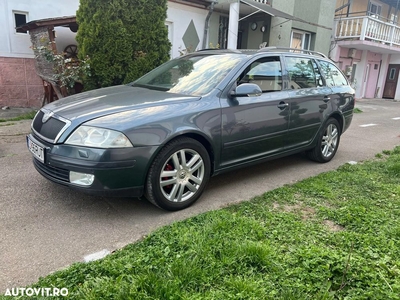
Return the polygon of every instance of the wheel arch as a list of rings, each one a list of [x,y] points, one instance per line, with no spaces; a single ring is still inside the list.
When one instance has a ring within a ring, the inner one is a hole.
[[[145,172],[144,181],[147,178],[150,167],[152,164],[154,160],[165,145],[178,138],[185,137],[191,138],[201,143],[205,148],[209,156],[211,165],[210,175],[211,177],[214,172],[215,166],[215,152],[209,137],[208,137],[202,133],[197,131],[192,131],[188,130],[188,131],[181,132],[171,136],[163,142],[153,154],[146,167]]]
[[[318,132],[315,138],[315,142],[313,145],[313,147],[306,151],[308,157],[312,160],[321,163],[326,163],[330,161],[335,155],[339,146],[341,131],[343,127],[344,121],[339,114],[332,114],[326,119],[321,128]],[[328,126],[332,125],[333,123],[339,133],[339,134],[334,135],[331,130],[334,130]],[[328,134],[328,130],[330,131]]]
[[[189,132],[185,133],[174,138],[181,137],[188,137],[198,141],[199,142],[204,146],[209,156],[210,161],[211,163],[211,167],[210,174],[211,176],[214,172],[215,162],[215,153],[212,145],[209,139],[204,136],[204,135],[194,132]]]
[[[343,132],[345,122],[344,121],[344,116],[338,112],[335,112],[329,116],[330,117],[326,119],[328,120],[329,118],[333,118],[337,120],[339,124],[340,128],[340,134],[344,133]]]

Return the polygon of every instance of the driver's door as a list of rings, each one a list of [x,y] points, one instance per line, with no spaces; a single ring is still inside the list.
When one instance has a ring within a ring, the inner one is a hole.
[[[222,146],[221,167],[227,167],[263,158],[283,150],[284,146],[284,140],[288,130],[289,116],[290,108],[287,100],[289,97],[287,91],[282,91],[282,70],[279,56],[270,56],[251,62],[244,72],[238,76],[237,85],[244,83],[251,83],[256,84],[262,89],[262,94],[257,96],[231,97],[221,99],[222,115],[222,126],[221,130],[222,142]]]

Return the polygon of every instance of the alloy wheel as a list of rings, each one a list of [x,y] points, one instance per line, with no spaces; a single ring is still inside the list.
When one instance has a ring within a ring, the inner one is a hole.
[[[337,145],[339,134],[338,128],[333,124],[329,124],[327,127],[322,139],[321,147],[322,155],[327,158],[329,157],[335,152]]]
[[[202,157],[195,150],[189,149],[182,149],[172,154],[166,161],[162,169],[159,182],[161,191],[165,198],[172,202],[182,202],[191,199],[196,193],[200,187],[204,179],[205,169],[204,163]]]

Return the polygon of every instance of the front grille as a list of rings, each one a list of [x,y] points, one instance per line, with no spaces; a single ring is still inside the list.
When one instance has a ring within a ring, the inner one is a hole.
[[[33,121],[32,127],[36,133],[47,140],[51,141],[55,140],[57,136],[64,127],[66,123],[56,118],[52,117],[50,117],[44,124],[42,121],[43,115],[44,117],[44,113],[41,109]]]
[[[33,159],[34,164],[37,169],[48,176],[53,178],[59,180],[66,182],[69,182],[69,170],[59,168],[51,166],[47,164],[44,164],[39,161],[35,159]]]

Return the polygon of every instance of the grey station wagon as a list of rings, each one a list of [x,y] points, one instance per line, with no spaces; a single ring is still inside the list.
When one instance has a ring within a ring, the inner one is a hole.
[[[32,122],[32,132],[27,137],[28,148],[33,155],[33,163],[38,172],[51,181],[87,192],[109,196],[140,197],[144,195],[150,202],[166,210],[177,210],[185,208],[194,203],[201,195],[210,177],[229,170],[304,151],[313,160],[323,163],[330,161],[338,149],[341,134],[345,132],[352,120],[354,104],[354,91],[341,71],[323,54],[271,48],[257,50],[209,50],[196,52],[169,61],[130,84],[100,89],[68,97],[48,104],[39,111]]]

